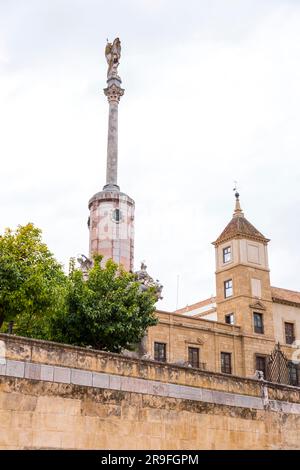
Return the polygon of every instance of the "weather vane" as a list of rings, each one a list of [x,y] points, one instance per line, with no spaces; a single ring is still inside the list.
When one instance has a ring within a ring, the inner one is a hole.
[[[238,187],[238,183],[235,179],[234,181],[234,186],[233,190],[235,193],[235,197],[238,198],[239,196]]]

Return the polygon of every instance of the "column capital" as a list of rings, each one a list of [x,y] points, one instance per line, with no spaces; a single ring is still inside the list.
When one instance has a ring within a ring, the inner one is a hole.
[[[116,78],[112,78],[107,81],[108,86],[104,90],[104,94],[107,96],[109,104],[111,102],[115,102],[119,103],[121,96],[123,96],[125,90],[121,88],[121,80],[120,80]]]

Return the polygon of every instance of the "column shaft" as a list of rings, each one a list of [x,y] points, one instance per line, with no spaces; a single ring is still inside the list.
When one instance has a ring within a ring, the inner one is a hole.
[[[107,160],[106,183],[108,185],[117,185],[118,158],[118,102],[110,100],[109,105],[108,133],[107,156]]]

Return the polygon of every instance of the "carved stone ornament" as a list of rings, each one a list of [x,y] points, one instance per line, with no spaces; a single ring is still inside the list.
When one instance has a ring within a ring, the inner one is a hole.
[[[88,271],[92,268],[93,264],[93,261],[84,255],[82,253],[77,259],[77,261],[83,274],[84,279],[87,279],[88,275]]]
[[[192,346],[193,345],[203,345],[205,341],[201,338],[199,337],[194,340],[196,341],[186,340],[185,339],[185,343]]]
[[[201,345],[203,345],[205,341],[205,337],[204,339],[200,337],[197,337],[197,343]]]
[[[118,67],[121,55],[121,43],[119,38],[115,38],[115,40],[111,43],[107,41],[107,43],[105,49],[105,54],[108,65],[108,69],[107,74],[108,78],[113,77],[118,77]]]
[[[115,102],[119,103],[121,95],[122,97],[124,93],[124,89],[123,89],[114,83],[113,84],[104,89],[104,92],[107,97],[109,102]]]
[[[140,270],[135,273],[137,277],[138,282],[140,283],[140,287],[142,291],[146,291],[148,288],[153,287],[155,288],[155,292],[157,299],[158,300],[159,300],[163,298],[161,295],[163,287],[160,283],[159,280],[154,281],[154,280],[148,273],[146,264],[142,261]]]
[[[266,310],[266,307],[259,301],[258,301],[254,303],[249,305],[249,306],[251,309],[260,310]]]

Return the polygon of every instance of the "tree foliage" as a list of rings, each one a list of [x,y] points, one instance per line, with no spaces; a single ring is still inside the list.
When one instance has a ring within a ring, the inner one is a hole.
[[[135,274],[126,272],[111,260],[107,262],[105,267],[101,267],[101,257],[97,256],[86,280],[82,272],[73,265],[68,276],[63,272],[62,267],[55,259],[41,238],[41,231],[31,224],[20,226],[14,231],[7,229],[0,239],[0,328],[3,323],[14,321],[14,334],[50,340],[116,352],[120,352],[124,348],[130,349],[142,339],[147,328],[157,323],[155,312],[156,295],[153,288],[142,291]]]
[[[48,316],[60,311],[64,303],[66,284],[66,277],[60,264],[56,261],[46,245],[41,240],[41,230],[28,223],[26,226],[19,226],[16,231],[6,229],[4,235],[0,237],[0,328],[3,322],[18,320],[19,333],[30,334],[31,329],[35,330],[38,326],[37,335],[39,331],[38,324],[43,323]]]
[[[105,268],[101,267],[101,256],[94,259],[94,265],[89,272],[88,280],[85,280],[81,271],[75,268],[70,272],[67,299],[67,307],[64,313],[52,320],[52,336],[63,342],[84,346],[90,346],[97,349],[119,352],[124,348],[131,349],[133,344],[138,343],[144,335],[147,328],[157,323],[154,306],[156,301],[154,289],[150,288],[146,291],[142,291],[135,275],[124,270],[111,260],[107,262]]]

